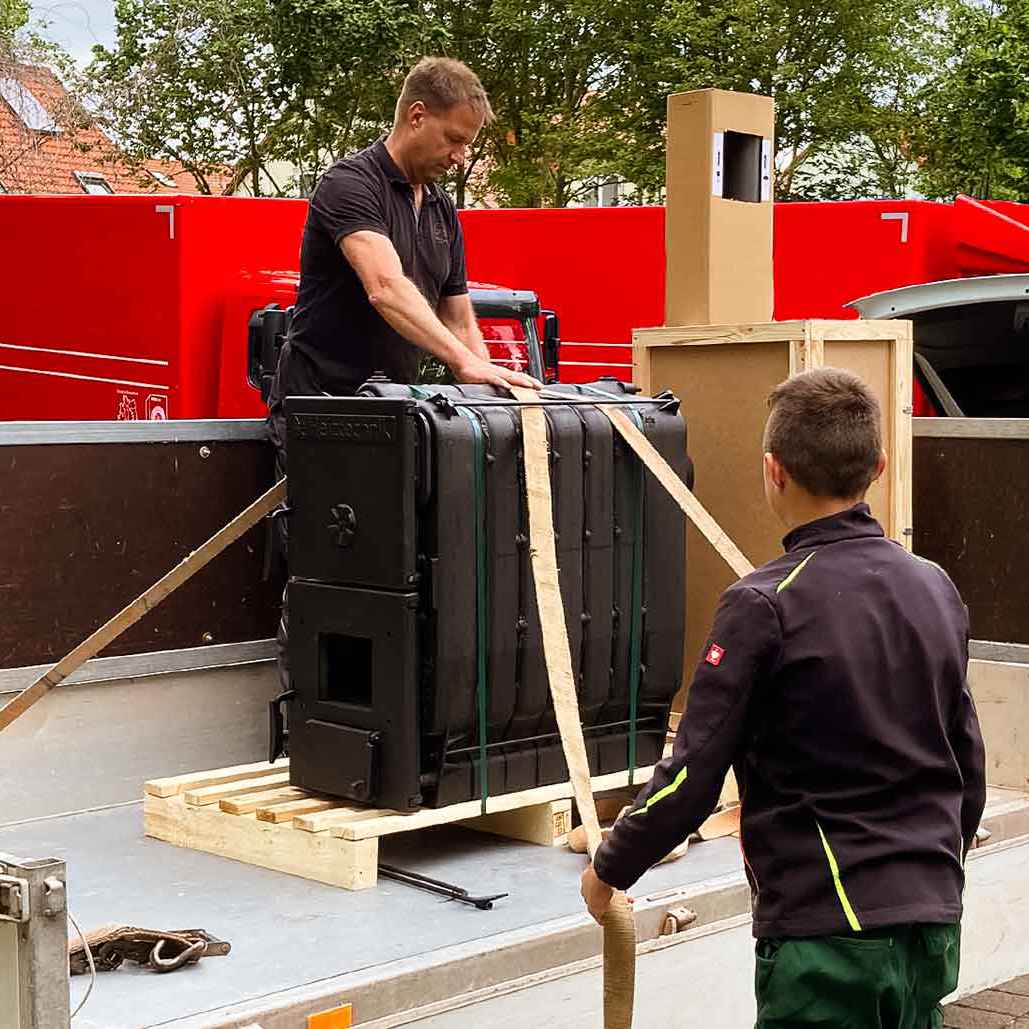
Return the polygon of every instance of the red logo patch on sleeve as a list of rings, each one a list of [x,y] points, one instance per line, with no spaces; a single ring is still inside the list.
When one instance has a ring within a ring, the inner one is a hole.
[[[725,653],[725,649],[716,643],[712,643],[705,658],[705,662],[715,667],[719,665]]]

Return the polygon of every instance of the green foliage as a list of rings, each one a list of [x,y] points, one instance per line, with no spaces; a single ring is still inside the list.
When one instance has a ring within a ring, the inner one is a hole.
[[[615,86],[604,99],[610,119],[622,114],[627,152],[616,162],[638,186],[642,199],[658,197],[663,181],[665,97],[670,93],[709,86],[772,95],[777,107],[777,195],[783,199],[801,199],[827,192],[826,183],[836,181],[836,196],[894,193],[905,186],[896,165],[910,162],[898,152],[909,134],[912,89],[929,74],[937,43],[935,0],[836,0],[815,4],[802,0],[738,0],[713,3],[708,0],[668,0],[645,32],[638,26],[626,43],[628,61]]]
[[[940,73],[922,92],[923,111],[922,128],[918,141],[922,164],[920,183],[927,195],[947,198],[959,193],[1003,199],[1029,200],[1029,1],[1009,0],[987,8],[971,2],[953,4],[948,17],[955,53]]]
[[[89,74],[95,103],[112,134],[137,160],[158,157],[181,161],[207,189],[214,171],[230,166],[253,192],[304,192],[331,160],[365,145],[390,128],[396,96],[405,72],[423,52],[461,57],[481,75],[498,117],[480,136],[463,173],[452,184],[460,203],[484,199],[513,206],[561,206],[586,200],[600,181],[631,183],[629,202],[659,202],[663,195],[665,99],[669,93],[710,86],[770,94],[777,103],[776,190],[782,200],[905,195],[917,185],[938,196],[961,190],[1026,196],[1029,159],[1029,0],[1004,0],[993,14],[976,0],[669,0],[588,0],[123,0],[117,0],[118,46],[98,50]],[[6,25],[24,16],[24,0],[0,0]]]
[[[0,0],[0,45],[10,46],[16,34],[28,24],[30,13],[29,5],[27,0]]]
[[[448,28],[448,53],[467,62],[480,74],[498,116],[485,134],[476,159],[488,156],[485,186],[497,201],[510,206],[563,206],[583,198],[606,150],[613,126],[599,122],[594,101],[617,66],[624,33],[612,26],[598,4],[581,0],[474,0],[434,4],[435,16]]]
[[[231,165],[241,178],[248,177],[255,192],[261,192],[259,176],[264,171],[279,120],[278,66],[269,35],[270,14],[266,0],[117,0],[115,7],[118,29],[116,49],[97,47],[87,75],[92,107],[98,111],[102,123],[130,157],[140,162],[153,158],[177,161],[191,172],[202,191],[211,192],[210,175]]]
[[[366,0],[360,4],[347,0],[274,0],[270,32],[278,64],[279,86],[284,104],[280,136],[275,155],[296,164],[303,182],[308,185],[330,161],[371,143],[392,124],[395,101],[406,71],[422,54],[438,51],[445,36],[443,29],[432,21],[422,4],[413,0]]]

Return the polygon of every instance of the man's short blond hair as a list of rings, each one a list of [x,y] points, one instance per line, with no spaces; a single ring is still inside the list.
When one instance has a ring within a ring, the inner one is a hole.
[[[494,115],[487,94],[478,76],[464,63],[455,59],[440,57],[424,57],[408,72],[396,109],[396,121],[400,119],[413,102],[420,101],[434,113],[443,113],[460,104],[467,104],[482,116],[484,125],[492,122]]]

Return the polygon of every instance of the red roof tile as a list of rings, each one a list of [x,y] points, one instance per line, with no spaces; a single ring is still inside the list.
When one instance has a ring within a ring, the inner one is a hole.
[[[75,172],[101,174],[116,193],[200,193],[194,177],[180,165],[159,161],[146,161],[144,166],[174,179],[174,187],[164,186],[145,172],[133,168],[112,142],[89,120],[49,69],[21,64],[13,69],[4,68],[5,76],[14,76],[43,106],[62,130],[56,133],[30,130],[8,103],[0,98],[0,188],[11,193],[83,193],[83,187],[75,177]],[[230,169],[207,176],[213,192],[221,192],[232,177]]]

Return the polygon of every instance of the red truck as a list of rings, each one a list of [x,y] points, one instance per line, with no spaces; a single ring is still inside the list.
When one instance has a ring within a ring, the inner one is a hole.
[[[6,295],[0,310],[0,418],[7,420],[62,420],[256,417],[264,410],[259,394],[248,381],[248,324],[254,312],[273,304],[288,308],[295,291],[305,201],[181,196],[1,196],[0,272]],[[539,336],[552,366],[557,352],[557,323],[542,308],[561,313],[562,337],[557,373],[563,381],[585,382],[607,374],[626,380],[632,377],[631,330],[664,322],[664,209],[659,207],[461,212],[472,279],[532,288],[541,308],[523,294],[507,293],[508,307],[479,308],[495,359],[531,365],[532,336]],[[923,283],[1029,269],[1029,208],[1016,204],[976,202],[960,197],[953,205],[914,201],[871,201],[775,205],[775,318],[856,317],[848,302],[873,293]],[[921,376],[915,413],[942,413]]]

